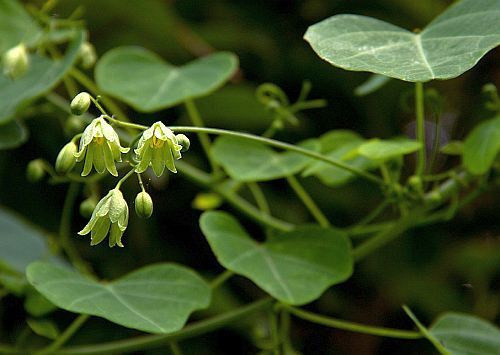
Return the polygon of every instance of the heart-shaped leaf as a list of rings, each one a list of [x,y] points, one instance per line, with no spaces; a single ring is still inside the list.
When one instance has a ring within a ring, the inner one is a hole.
[[[383,161],[399,157],[417,151],[422,146],[420,142],[406,138],[396,138],[391,140],[387,140],[373,139],[360,145],[357,150],[358,154],[373,160]]]
[[[29,69],[23,76],[13,80],[3,75],[0,75],[0,124],[4,124],[13,119],[18,108],[37,97],[42,95],[56,85],[70,68],[77,58],[79,49],[85,36],[83,32],[79,32],[68,48],[64,57],[60,60],[51,60],[36,54],[30,56],[30,65]]]
[[[326,133],[319,138],[322,153],[330,158],[341,161],[345,164],[361,170],[366,170],[372,167],[374,163],[362,156],[358,156],[351,159],[345,159],[347,155],[359,147],[365,140],[355,132],[344,130],[335,130]],[[356,176],[345,170],[320,161],[314,161],[306,168],[302,174],[305,177],[313,175],[320,179],[323,184],[330,186],[338,186],[344,184]]]
[[[99,316],[126,327],[153,333],[168,333],[176,331],[183,327],[188,317],[193,311],[207,307],[210,302],[210,290],[206,282],[195,273],[186,267],[172,264],[158,264],[145,267],[135,271],[117,280],[107,283],[101,283],[59,266],[41,262],[34,262],[27,267],[27,277],[30,283],[42,294],[60,308],[73,312]]]
[[[238,181],[250,182],[251,181],[264,181],[282,178],[296,174],[312,161],[312,159],[302,154],[291,152],[284,152],[280,153],[276,152],[266,145],[246,139],[242,139],[234,137],[223,136],[218,138],[215,142],[211,151],[215,160],[222,165],[230,177]],[[309,140],[299,144],[303,148],[315,151],[319,151],[319,143],[313,140]]]
[[[496,157],[500,151],[500,116],[486,121],[485,121],[475,127],[468,136],[464,143],[463,150],[463,164],[472,174],[484,174],[490,169]]]
[[[0,150],[8,149],[12,149],[18,147],[26,141],[28,137],[28,132],[26,128],[23,124],[18,121],[14,120],[0,126]]]
[[[251,238],[234,217],[224,212],[204,212],[200,219],[200,226],[218,260],[225,268],[247,277],[274,297],[286,303],[298,305],[308,303],[318,298],[328,287],[341,282],[349,278],[353,270],[353,260],[351,254],[351,247],[349,239],[340,231],[316,226],[303,226],[292,231],[277,235],[263,243],[258,243]]]
[[[447,313],[439,317],[429,330],[434,337],[439,340],[442,345],[454,355],[470,355],[474,354],[489,355],[496,355],[500,354],[500,330],[492,324],[475,316],[457,313]]]
[[[220,52],[193,61],[183,66],[177,67],[170,64],[154,53],[139,47],[120,47],[111,50],[102,56],[96,67],[95,74],[96,80],[100,88],[105,92],[122,100],[141,112],[151,112],[173,106],[186,100],[206,95],[223,85],[236,71],[238,63],[237,57],[233,54],[228,52]]]
[[[334,65],[348,70],[372,72],[411,82],[422,82],[434,79],[448,79],[456,77],[473,67],[481,57],[500,43],[500,0],[463,0],[452,6],[433,21],[420,33],[415,33],[382,21],[367,17],[354,15],[336,15],[309,27],[304,37],[321,58]]]

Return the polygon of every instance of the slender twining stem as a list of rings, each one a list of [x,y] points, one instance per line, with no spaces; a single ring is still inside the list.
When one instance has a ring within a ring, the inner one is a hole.
[[[211,142],[210,138],[207,133],[200,132],[198,135],[199,140],[211,166],[213,172],[217,172],[219,168],[218,165],[212,156],[211,149]],[[194,126],[199,127],[204,127],[204,123],[199,112],[194,103],[193,99],[186,99],[185,104],[186,110],[190,119]]]
[[[90,316],[85,314],[80,314],[65,330],[65,331],[58,336],[50,345],[34,354],[39,355],[52,354],[67,342],[79,329],[87,320]]]
[[[297,317],[314,323],[323,325],[338,329],[360,333],[393,338],[406,339],[418,339],[423,337],[419,332],[403,330],[381,327],[371,326],[324,316],[287,305],[282,305],[288,312]]]
[[[173,355],[182,355],[183,353],[180,347],[176,341],[171,341],[169,344],[170,349]]]
[[[247,185],[254,198],[257,205],[259,209],[263,212],[267,214],[270,214],[270,208],[264,193],[258,184],[254,182],[248,182]]]
[[[280,334],[280,341],[282,345],[284,354],[292,353],[293,348],[291,342],[290,335],[290,331],[291,319],[290,314],[286,308],[281,307],[280,312],[280,322],[279,326]]]
[[[78,82],[82,85],[94,96],[98,96],[100,91],[96,84],[82,72],[75,68],[71,68],[69,72],[70,77],[71,76]],[[105,106],[112,112],[118,116],[122,121],[131,121],[127,116],[121,109],[112,99],[102,96],[100,96],[100,101],[102,101]]]
[[[226,281],[234,275],[234,273],[233,272],[229,270],[226,270],[220,274],[211,281],[209,285],[212,290],[212,291],[219,287],[220,286]]]
[[[245,318],[246,317],[270,308],[273,304],[272,298],[266,298],[214,317],[209,319],[204,320],[189,324],[179,331],[163,335],[148,335],[122,340],[99,344],[78,346],[64,348],[54,352],[53,355],[75,355],[118,354],[123,354],[140,350],[154,348],[169,344],[172,341],[179,341],[190,338],[213,331]]]
[[[429,340],[440,353],[440,354],[445,355],[451,355],[451,352],[446,349],[428,330],[425,326],[423,326],[417,318],[409,308],[405,305],[403,305],[403,309],[408,316],[410,317],[417,327],[422,335]]]
[[[283,221],[261,211],[237,194],[233,189],[228,189],[224,184],[214,184],[211,176],[199,169],[183,161],[177,161],[176,166],[179,172],[184,175],[190,180],[202,187],[209,188],[223,197],[227,202],[240,211],[261,224],[282,231],[289,231],[295,227],[293,224]]]
[[[294,176],[288,176],[287,179],[288,183],[306,207],[308,210],[318,223],[320,225],[323,227],[330,227],[331,225],[327,218],[308,193]]]
[[[426,160],[425,127],[424,104],[423,82],[416,82],[415,91],[416,127],[416,136],[417,140],[421,143],[421,147],[419,151],[418,150],[417,160],[416,175],[421,177],[425,173]]]
[[[277,310],[273,308],[268,311],[268,317],[270,333],[272,348],[272,353],[275,355],[280,355],[280,335],[278,323],[278,317]]]
[[[63,206],[59,229],[60,243],[61,246],[71,262],[77,269],[83,273],[91,275],[92,272],[80,255],[71,240],[71,225],[75,202],[78,196],[80,188],[78,183],[72,182],[69,186]]]
[[[135,169],[133,168],[124,176],[120,179],[116,185],[115,189],[119,189],[124,182],[131,176],[132,176],[135,171]]]
[[[297,146],[272,139],[262,137],[246,133],[232,131],[228,130],[202,127],[178,126],[170,126],[171,129],[176,132],[203,132],[211,134],[231,136],[255,141],[281,149],[295,152],[327,163],[350,172],[365,179],[383,186],[384,182],[377,176],[350,166],[340,161],[338,161],[327,156]]]

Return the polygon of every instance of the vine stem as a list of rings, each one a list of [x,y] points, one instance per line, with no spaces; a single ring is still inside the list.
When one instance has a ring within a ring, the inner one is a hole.
[[[418,153],[417,166],[416,171],[416,175],[420,177],[424,174],[426,163],[426,152],[425,127],[424,104],[424,97],[423,82],[416,82],[415,91],[416,127],[416,134],[417,140],[421,143],[421,147]]]
[[[52,343],[47,347],[34,354],[41,355],[52,354],[67,342],[78,330],[88,319],[91,316],[84,314],[80,314],[60,336]]]
[[[273,298],[265,298],[237,309],[206,320],[199,321],[185,326],[182,330],[168,334],[160,335],[149,335],[128,339],[92,345],[77,346],[64,348],[52,353],[55,355],[79,355],[116,354],[124,354],[130,352],[167,345],[172,341],[179,341],[213,331],[251,315],[270,308],[273,304]]]
[[[92,272],[80,255],[71,240],[71,224],[74,207],[79,191],[79,184],[75,182],[70,182],[66,195],[63,207],[62,212],[59,230],[60,242],[62,249],[64,250],[72,264],[80,271],[88,275],[92,275]]]
[[[247,185],[254,198],[257,205],[259,209],[263,212],[267,214],[270,214],[270,208],[266,198],[265,195],[262,190],[256,182],[248,182]]]
[[[209,285],[212,290],[212,291],[219,287],[220,286],[226,281],[234,275],[234,273],[233,272],[229,270],[226,270],[220,274],[213,279],[210,283]]]
[[[381,327],[371,326],[357,323],[324,316],[283,304],[281,307],[285,308],[288,312],[297,317],[317,324],[328,326],[334,328],[360,333],[378,336],[402,339],[417,339],[422,338],[422,334],[418,332]]]
[[[217,162],[213,158],[211,151],[211,140],[207,133],[199,132],[198,137],[205,153],[209,161],[213,173],[216,173],[219,169]],[[193,100],[188,98],[184,103],[189,117],[191,121],[195,127],[204,127],[204,123],[198,110]]]
[[[327,218],[308,193],[294,176],[288,176],[287,180],[289,184],[300,199],[309,211],[319,224],[320,226],[325,227],[330,227],[331,225]]]
[[[445,355],[452,355],[451,352],[446,349],[428,330],[418,319],[409,308],[405,305],[403,305],[403,309],[405,312],[411,319],[415,324],[419,330],[421,335],[428,339],[434,346],[439,352],[440,354]]]

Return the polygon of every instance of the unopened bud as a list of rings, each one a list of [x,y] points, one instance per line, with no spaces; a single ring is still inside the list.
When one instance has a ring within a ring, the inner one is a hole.
[[[70,115],[66,120],[64,124],[64,131],[67,136],[70,137],[82,132],[85,127],[85,123],[83,120],[76,116],[72,115]]]
[[[65,174],[71,170],[76,164],[76,159],[74,155],[77,151],[77,145],[72,141],[68,142],[61,150],[58,155],[56,160],[55,167],[56,172],[60,174]]]
[[[135,210],[137,215],[142,218],[146,219],[150,217],[152,217],[151,216],[153,212],[153,202],[150,195],[147,192],[143,191],[139,193],[138,193],[135,199]]]
[[[186,135],[182,134],[177,134],[176,137],[178,144],[182,146],[181,152],[184,152],[188,150],[190,146],[190,141]]]
[[[79,211],[81,215],[85,218],[90,218],[98,202],[94,197],[90,197],[81,202],[81,203],[79,207]]]
[[[96,52],[94,47],[91,43],[87,42],[84,42],[81,46],[79,52],[80,57],[81,61],[81,65],[84,69],[88,69],[92,67],[95,63],[97,59],[97,57]]]
[[[408,180],[408,184],[412,191],[414,191],[420,194],[423,193],[423,185],[421,177],[420,177],[416,175],[412,175]]]
[[[45,172],[43,160],[39,159],[37,159],[29,162],[27,166],[26,173],[27,179],[32,183],[40,181],[45,175]]]
[[[29,66],[29,58],[27,49],[25,45],[22,43],[10,49],[4,54],[2,59],[3,65],[3,70],[5,75],[11,77],[9,78],[15,79],[21,76],[28,70]]]
[[[75,115],[81,115],[87,111],[90,106],[91,100],[91,99],[90,95],[86,92],[82,92],[75,96],[75,97],[71,102],[70,106],[71,108],[71,112]]]

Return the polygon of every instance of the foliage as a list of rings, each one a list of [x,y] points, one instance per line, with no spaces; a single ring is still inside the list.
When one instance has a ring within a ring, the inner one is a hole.
[[[0,284],[2,320],[0,327],[0,354],[156,353],[154,349],[169,345],[172,354],[182,354],[178,341],[188,353],[382,353],[426,353],[435,350],[443,354],[498,354],[500,331],[494,323],[499,319],[498,290],[491,286],[500,269],[498,234],[487,240],[480,235],[499,231],[486,217],[498,208],[500,165],[500,99],[487,71],[489,61],[466,73],[500,43],[500,0],[462,0],[449,7],[421,30],[409,31],[378,19],[357,15],[335,15],[310,26],[304,36],[321,59],[343,69],[372,73],[363,84],[356,75],[325,66],[281,35],[276,43],[288,56],[278,55],[270,39],[276,27],[250,36],[244,25],[224,14],[269,6],[246,2],[233,6],[217,1],[212,5],[166,4],[159,2],[32,1],[0,0],[0,51],[3,73],[0,77]],[[112,28],[111,34],[137,36],[137,40],[115,38],[108,44],[105,31],[94,38],[94,27],[118,8],[117,15],[146,33]],[[353,341],[345,347],[322,326],[385,338],[405,339],[402,343]],[[464,88],[474,74],[480,78],[484,97],[446,87],[433,79],[457,79],[446,84]],[[308,25],[319,20],[325,1],[306,2],[299,11]],[[223,327],[235,341],[200,345],[198,337]],[[219,12],[222,22],[198,29],[194,20],[206,7]],[[470,122],[454,132],[448,127],[446,110],[456,110]],[[407,130],[392,129],[399,98],[406,106]],[[329,97],[332,87],[339,96],[331,110],[323,99],[309,98],[318,91]],[[462,232],[468,212],[483,201],[490,202]],[[472,298],[457,290],[456,279],[476,292]],[[147,33],[161,44],[159,54],[149,49]],[[433,322],[428,329],[405,303]],[[455,108],[448,108],[440,92],[455,98]],[[79,3],[92,10],[85,25]],[[291,98],[303,76],[311,76]],[[263,69],[248,50],[265,60]],[[436,0],[421,1],[434,10]],[[264,15],[255,15],[264,23],[273,22]],[[364,119],[369,123],[364,128],[355,121]],[[16,176],[26,168],[26,180]],[[474,105],[459,107],[460,99]],[[414,12],[413,2],[403,2]],[[168,31],[155,25],[167,23]]]

